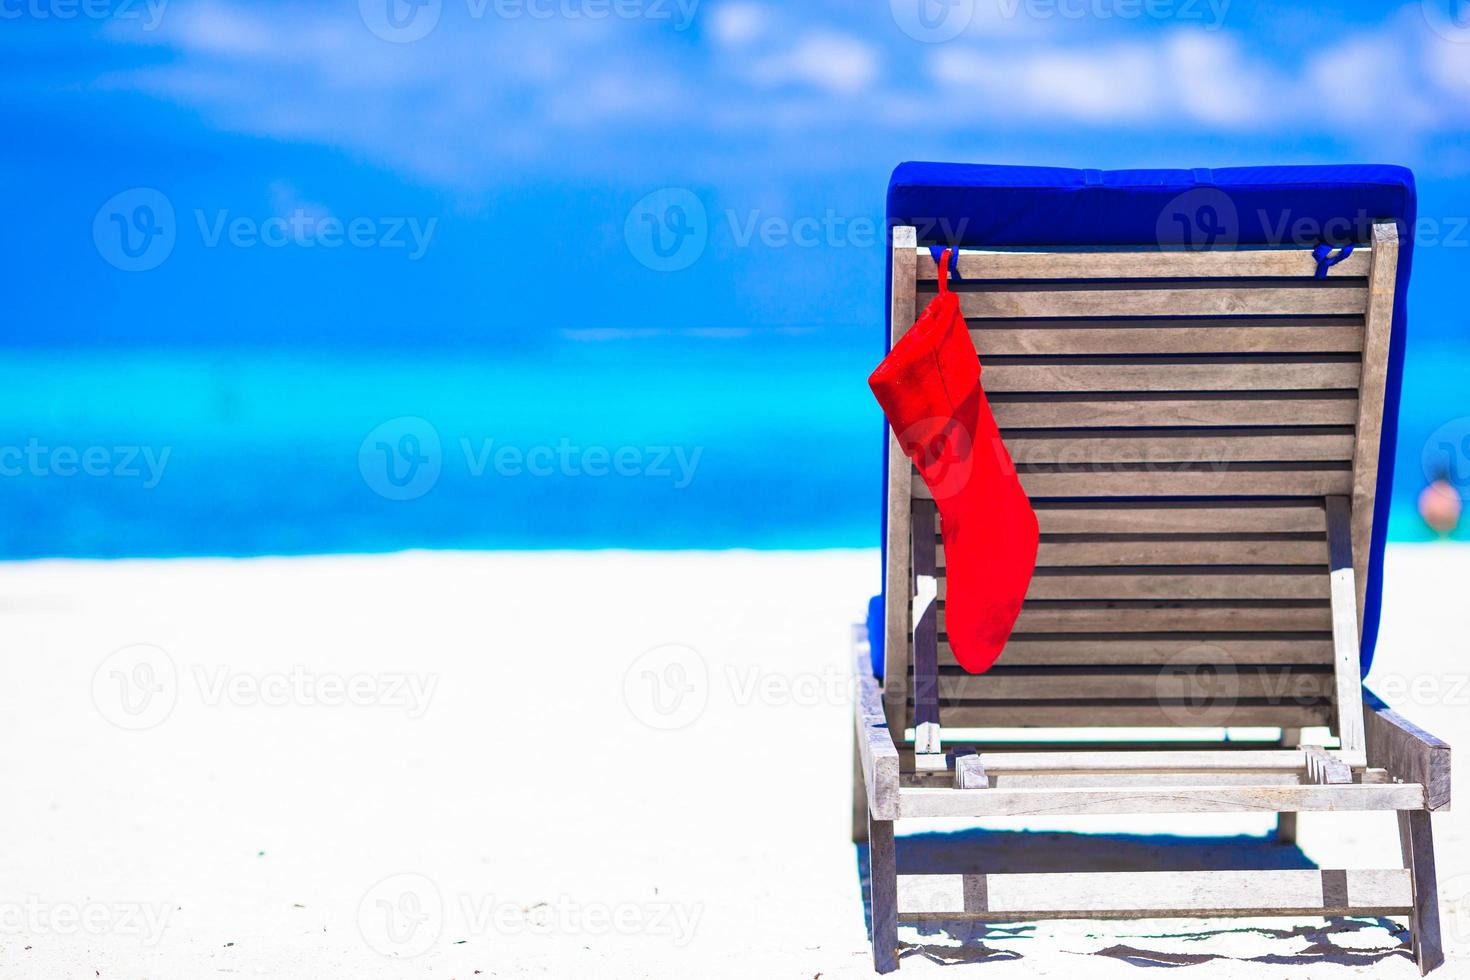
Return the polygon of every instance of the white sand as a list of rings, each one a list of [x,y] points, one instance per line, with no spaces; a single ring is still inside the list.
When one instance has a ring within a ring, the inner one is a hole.
[[[856,849],[847,841],[850,720],[846,689],[849,628],[877,581],[873,552],[797,554],[414,555],[280,560],[14,564],[0,567],[0,705],[3,871],[0,881],[0,976],[110,978],[471,976],[823,978],[870,975]],[[903,976],[934,971],[939,963],[986,961],[952,976],[1138,976],[1138,963],[1192,962],[1188,976],[1417,976],[1390,923],[1173,920],[1149,923],[1044,923],[962,938],[903,929]],[[1420,545],[1390,552],[1387,631],[1373,679],[1417,721],[1453,742],[1470,743],[1469,551]],[[1398,843],[1390,815],[1303,816],[1305,855],[1330,866],[1395,866]],[[1462,812],[1436,817],[1450,978],[1470,975],[1470,838]],[[1107,863],[1124,845],[1020,834],[979,845],[1015,861]],[[1093,821],[1092,831],[1266,833],[1267,817]],[[946,843],[910,840],[911,854],[941,860]],[[1154,846],[1192,861],[1205,845]]]

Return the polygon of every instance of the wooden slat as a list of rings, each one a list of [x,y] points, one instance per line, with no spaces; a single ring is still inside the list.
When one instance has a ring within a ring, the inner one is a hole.
[[[981,321],[969,332],[981,359],[1007,355],[1106,354],[1110,355],[1223,354],[1357,353],[1363,349],[1364,329],[1359,317],[1328,318],[1155,320]]]
[[[1222,770],[1237,771],[1277,770],[1299,772],[1306,768],[1306,752],[1301,749],[1289,750],[1188,750],[1164,751],[984,752],[986,770],[993,773],[1022,772],[1058,772],[1067,773],[1091,771],[1177,772]]]
[[[1150,287],[1144,284],[1071,282],[1055,284],[992,284],[959,292],[962,314],[967,318],[1034,318],[1038,317],[1327,315],[1362,314],[1367,303],[1368,289],[1360,285],[1286,285],[1201,283]],[[925,284],[917,291],[918,302],[927,303],[936,293],[934,285]]]
[[[1190,772],[1148,773],[1014,773],[992,774],[988,776],[987,787],[1006,789],[1029,788],[1083,788],[1199,786],[1226,787],[1301,785],[1310,781],[1301,774],[1292,772],[1220,772],[1202,773]],[[1360,782],[1367,784],[1379,784],[1391,782],[1383,770],[1364,770]],[[912,784],[916,786],[942,785],[944,780],[933,781],[915,776]]]
[[[1160,668],[1123,671],[1095,671],[1063,669],[1059,671],[991,672],[980,675],[949,673],[939,678],[939,694],[945,704],[967,701],[1009,700],[1091,700],[1138,699],[1187,700],[1192,703],[1204,703],[1212,698],[1322,701],[1333,696],[1333,677],[1328,671],[1287,668],[1234,668],[1217,674],[1203,673],[1171,665]]]
[[[1361,373],[1357,360],[1294,360],[1282,358],[1259,358],[1248,360],[1170,358],[1147,363],[1048,363],[1043,360],[990,362],[983,367],[982,383],[987,393],[1042,392],[1217,391],[1256,390],[1356,389]]]
[[[1240,727],[1311,727],[1329,724],[1333,715],[1331,702],[1271,703],[1245,701],[1199,705],[1164,704],[1154,700],[1131,702],[1122,700],[1099,702],[1094,700],[1041,702],[1027,701],[968,701],[944,705],[943,712],[947,728],[1054,728],[1085,727],[1169,728]]]
[[[1361,631],[1368,581],[1368,562],[1374,519],[1387,370],[1394,309],[1399,241],[1396,222],[1376,222],[1373,229],[1373,257],[1363,359],[1363,374],[1356,430],[1358,434],[1351,499],[1351,525],[1359,630]]]
[[[1314,277],[1317,264],[1310,249],[1298,248],[1185,250],[1118,250],[1020,249],[994,250],[960,249],[957,262],[961,279],[981,279],[1225,278]],[[1356,248],[1352,255],[1326,270],[1329,278],[1362,277],[1368,275],[1372,249]],[[918,279],[936,281],[938,268],[927,247],[916,249]]]
[[[1265,538],[1225,539],[1219,536],[1123,536],[1107,538],[1088,537],[1083,540],[1059,540],[1055,536],[1042,538],[1038,552],[1037,567],[1106,566],[1230,565],[1266,564],[1326,567],[1327,546],[1324,540],[1284,540]],[[939,546],[937,558],[943,568],[943,549]]]
[[[1163,565],[1160,569],[1144,572],[1132,570],[1078,571],[1072,574],[1052,574],[1052,570],[1044,569],[1033,576],[1027,598],[1038,599],[1329,599],[1328,577],[1307,566],[1301,571],[1285,571],[1277,566],[1265,566],[1257,571],[1236,566],[1227,571],[1217,568],[1202,568],[1195,573]],[[945,596],[945,582],[940,579],[939,596]]]
[[[1276,501],[1270,502],[1134,502],[1044,503],[1034,505],[1042,535],[1117,532],[1127,534],[1294,533],[1325,533],[1324,506],[1318,501]]]
[[[1006,449],[1016,464],[1144,462],[1168,463],[1181,462],[1219,463],[1312,460],[1352,460],[1354,441],[1351,428],[1282,427],[1262,429],[1099,429],[1080,432],[1073,430],[1020,430],[1002,434]]]
[[[1205,631],[1328,631],[1332,625],[1330,607],[1325,603],[1246,603],[1202,602],[1180,603],[1144,601],[1136,602],[1041,602],[1027,601],[1017,621],[1014,632],[1053,632],[1062,633],[1123,631],[1132,632]],[[942,604],[939,611],[939,629],[945,631],[945,611]]]
[[[1195,568],[1162,565],[1155,567],[1057,569],[1038,567],[1025,598],[1098,600],[1121,599],[1263,599],[1326,600],[1330,598],[1329,577],[1310,566],[1291,567],[1285,566],[1202,566]],[[942,575],[937,584],[940,599],[946,598],[947,584]]]
[[[1402,870],[1240,870],[994,874],[899,874],[896,895],[900,919],[985,919],[1013,921],[1042,918],[1164,918],[1181,916],[1402,915],[1414,904],[1409,872]],[[973,792],[965,797],[987,796]]]
[[[1424,788],[1415,784],[1351,784],[1347,785],[1286,785],[1250,787],[1173,787],[1166,789],[1137,788],[1029,789],[990,789],[974,792],[957,792],[949,788],[901,788],[899,808],[902,818],[1109,814],[1411,810],[1423,808]]]
[[[1177,663],[1192,650],[1203,647],[1227,657],[1239,666],[1279,664],[1324,665],[1333,663],[1332,641],[1324,634],[1296,633],[1260,634],[1139,634],[1057,635],[1020,634],[1012,636],[998,661],[1003,667],[1046,666],[1127,666]],[[942,668],[956,667],[957,663],[947,642],[940,642],[939,663]]]
[[[1140,393],[1127,397],[998,394],[989,401],[998,425],[1005,430],[1029,428],[1091,428],[1191,426],[1354,425],[1358,415],[1357,396],[1311,395],[1304,397],[1283,397],[1283,393],[1241,393],[1231,396],[1175,395],[1151,395]]]
[[[1029,497],[1076,498],[1133,496],[1293,496],[1314,497],[1349,493],[1353,474],[1346,465],[1300,463],[1292,464],[1242,464],[1171,469],[1142,464],[1110,464],[1101,469],[1070,467],[1069,471],[1022,469],[1018,476]],[[912,478],[911,493],[915,499],[932,499],[932,494],[916,473]]]
[[[1116,752],[1132,754],[1137,752],[1160,751],[1216,751],[1232,753],[1272,750],[1279,744],[1276,739],[1249,739],[1237,736],[1228,741],[1197,741],[1185,740],[1153,741],[1130,738],[1128,733],[1117,733],[1122,741],[1101,741],[1090,739],[1084,742],[1068,741],[1043,741],[1019,742],[1008,740],[998,742],[961,738],[952,747],[957,758],[971,751],[985,755],[994,752],[1020,752],[1053,755],[1066,755],[1079,752]],[[915,774],[912,750],[900,744],[899,750],[904,779]]]

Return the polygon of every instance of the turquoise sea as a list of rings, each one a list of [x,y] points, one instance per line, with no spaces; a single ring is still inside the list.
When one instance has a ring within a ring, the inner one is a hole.
[[[774,548],[865,547],[877,544],[880,418],[864,383],[874,352],[798,333],[753,352],[736,337],[642,343],[637,336],[565,343],[553,353],[499,357],[488,353],[303,350],[17,350],[0,359],[0,558],[101,557],[377,552],[401,549]],[[1399,540],[1431,538],[1413,504],[1424,483],[1424,447],[1448,433],[1461,490],[1470,476],[1470,356],[1447,351],[1411,352],[1392,506],[1392,535]]]

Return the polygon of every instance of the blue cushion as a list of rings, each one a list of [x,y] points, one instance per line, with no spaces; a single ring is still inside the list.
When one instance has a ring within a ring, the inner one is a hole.
[[[897,166],[890,181],[887,202],[888,226],[915,225],[921,244],[946,244],[975,247],[1009,245],[1213,246],[1278,244],[1367,243],[1373,220],[1397,220],[1401,242],[1389,358],[1377,491],[1366,589],[1362,650],[1363,673],[1371,666],[1380,617],[1383,553],[1386,537],[1406,332],[1406,294],[1411,270],[1416,202],[1413,174],[1404,167],[1385,165],[1289,166],[1183,170],[1097,170],[911,162]],[[882,677],[881,642],[875,645],[875,672]],[[887,480],[887,430],[883,447],[883,487]],[[886,547],[886,505],[881,539]],[[891,332],[884,330],[884,352]]]

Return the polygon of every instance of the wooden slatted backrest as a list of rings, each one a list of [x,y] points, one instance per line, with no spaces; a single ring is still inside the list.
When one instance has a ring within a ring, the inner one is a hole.
[[[974,677],[957,668],[944,636],[944,557],[930,494],[893,438],[890,442],[885,703],[895,732],[912,723],[913,574],[933,573],[938,581],[936,632],[941,720],[950,727],[1081,726],[1331,726],[1338,698],[1357,697],[1356,636],[1335,645],[1329,575],[1329,502],[1350,518],[1358,610],[1362,609],[1398,248],[1394,224],[1376,224],[1373,241],[1316,278],[1311,249],[963,251],[955,287],[984,367],[983,384],[1041,526],[1038,566],[1013,637],[993,670]],[[937,266],[909,227],[894,234],[892,325],[896,341],[936,292]]]

